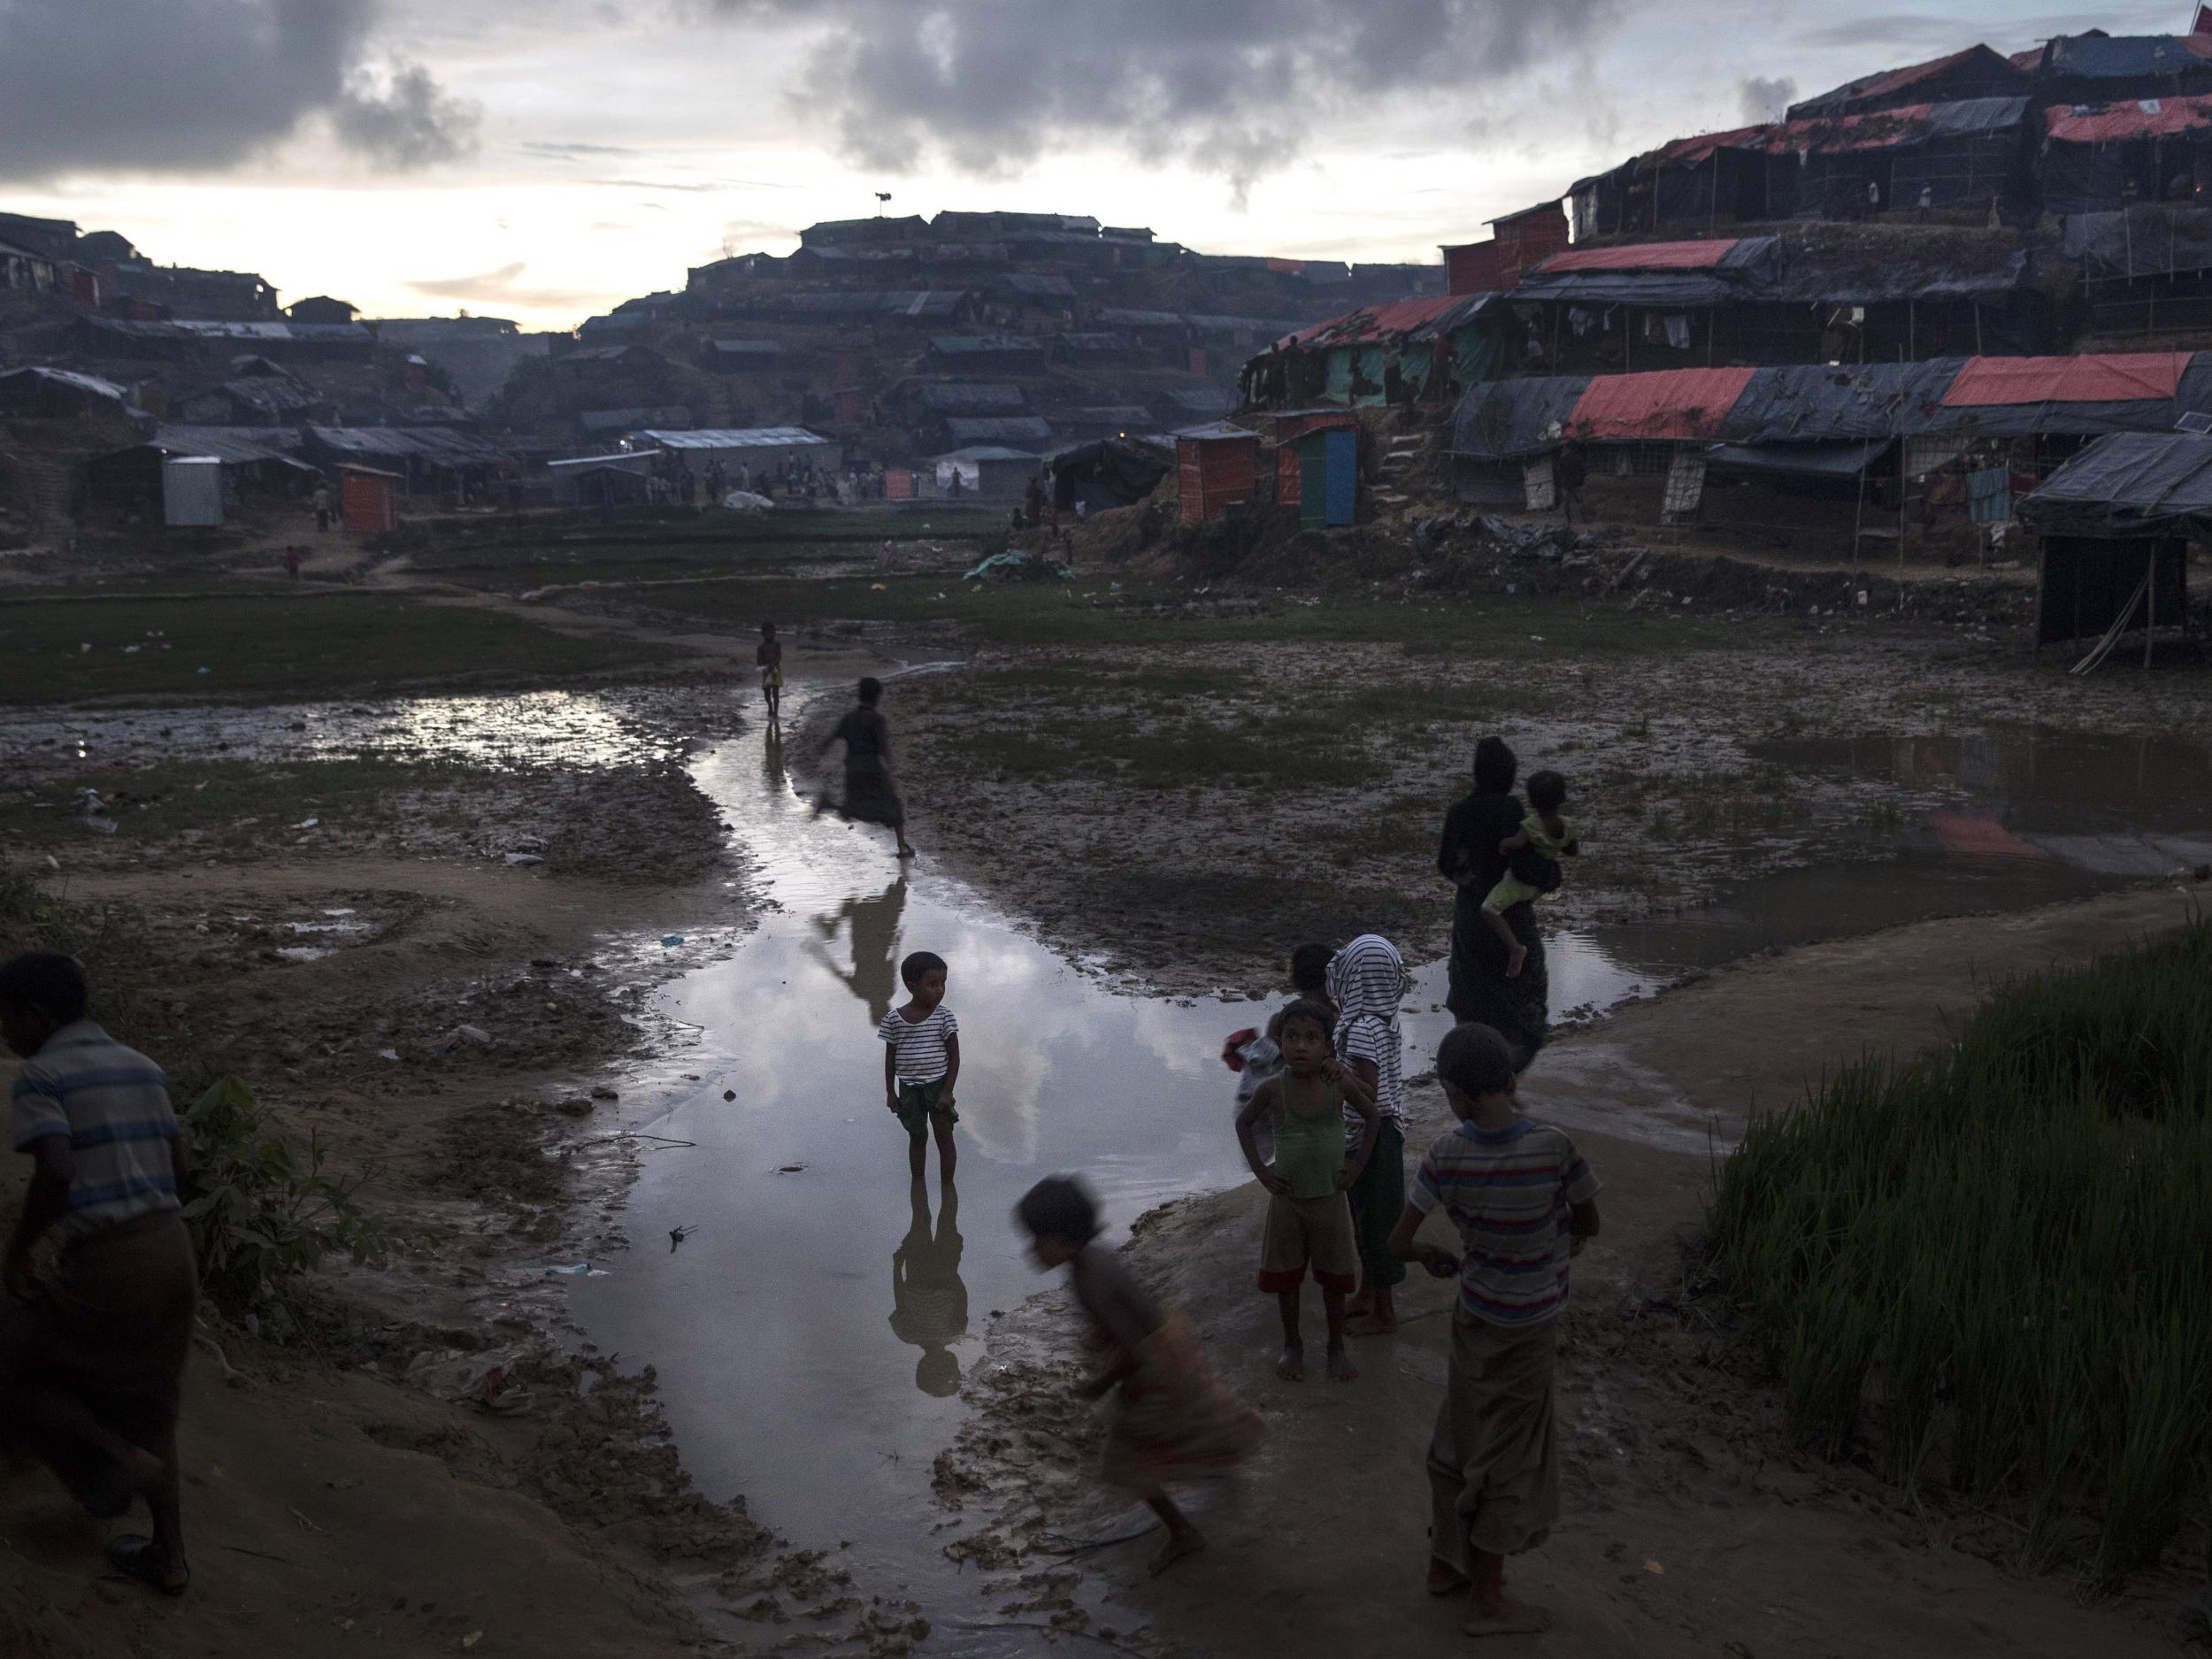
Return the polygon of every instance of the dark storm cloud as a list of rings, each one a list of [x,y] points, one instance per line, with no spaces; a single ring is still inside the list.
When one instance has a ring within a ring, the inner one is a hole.
[[[1110,141],[1145,161],[1183,159],[1243,182],[1286,162],[1316,122],[1379,107],[1398,94],[1432,92],[1475,94],[1536,68],[1568,66],[1616,0],[707,0],[716,12],[742,27],[788,24],[822,30],[797,111],[816,113],[848,156],[869,166],[907,172],[940,158],[978,173],[1016,172],[1048,149]]]
[[[0,0],[0,177],[27,181],[73,173],[217,170],[247,159],[318,116],[326,118],[341,142],[381,165],[408,168],[459,155],[474,142],[475,112],[446,94],[427,72],[379,48],[373,0]]]
[[[1752,76],[1738,80],[1737,89],[1740,113],[1746,124],[1758,124],[1780,120],[1788,106],[1797,96],[1797,83],[1793,78]]]

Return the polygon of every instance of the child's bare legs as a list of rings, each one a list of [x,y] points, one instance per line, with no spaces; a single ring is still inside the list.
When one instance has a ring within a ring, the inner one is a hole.
[[[1398,1325],[1392,1286],[1370,1285],[1347,1303],[1347,1330],[1349,1334],[1363,1335],[1385,1334],[1396,1331]]]
[[[910,1134],[910,1171],[912,1180],[918,1183],[925,1179],[926,1166],[927,1136],[920,1132]]]
[[[1461,1628],[1468,1635],[1534,1633],[1550,1630],[1554,1618],[1548,1609],[1512,1600],[1504,1591],[1504,1556],[1470,1548],[1474,1571],[1469,1584],[1466,1617]]]
[[[1327,1372],[1332,1380],[1348,1382],[1356,1378],[1357,1371],[1349,1357],[1346,1346],[1346,1308],[1347,1292],[1325,1285],[1322,1293],[1328,1334],[1326,1358]]]
[[[1500,912],[1492,910],[1486,904],[1481,912],[1486,922],[1506,947],[1508,953],[1505,977],[1517,977],[1522,970],[1527,952]]]
[[[1277,1375],[1287,1381],[1302,1380],[1304,1355],[1300,1326],[1300,1288],[1294,1286],[1278,1293],[1284,1337],[1284,1346],[1276,1368]]]
[[[940,1156],[941,1181],[949,1185],[953,1181],[957,1158],[954,1133],[954,1124],[949,1114],[933,1113],[931,1122]],[[919,1179],[923,1157],[918,1136],[915,1153],[917,1179]]]
[[[1168,1540],[1152,1560],[1149,1570],[1154,1575],[1164,1571],[1175,1562],[1204,1548],[1206,1540],[1184,1514],[1164,1492],[1156,1488],[1145,1494],[1145,1501],[1163,1522],[1168,1532]]]

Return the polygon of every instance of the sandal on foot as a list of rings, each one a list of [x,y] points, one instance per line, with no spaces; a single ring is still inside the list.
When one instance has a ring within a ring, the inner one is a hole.
[[[152,1540],[142,1535],[124,1534],[109,1540],[107,1555],[114,1569],[144,1583],[167,1597],[182,1596],[189,1587],[190,1573],[188,1566],[180,1581],[170,1582],[157,1558]]]

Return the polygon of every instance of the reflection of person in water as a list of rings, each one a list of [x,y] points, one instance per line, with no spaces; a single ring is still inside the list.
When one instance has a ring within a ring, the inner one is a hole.
[[[849,973],[830,963],[831,971],[868,1005],[872,1022],[879,1025],[898,992],[897,950],[906,890],[902,876],[889,885],[881,895],[872,899],[846,898],[834,913],[817,917],[816,926],[826,939],[834,935],[841,920],[849,926],[854,968]]]
[[[942,1398],[956,1393],[961,1379],[958,1361],[949,1347],[967,1336],[968,1292],[958,1272],[964,1242],[957,1230],[957,1192],[947,1183],[933,1236],[926,1184],[917,1179],[911,1187],[912,1225],[894,1255],[894,1310],[888,1321],[899,1339],[924,1349],[916,1365],[916,1385],[923,1393]]]

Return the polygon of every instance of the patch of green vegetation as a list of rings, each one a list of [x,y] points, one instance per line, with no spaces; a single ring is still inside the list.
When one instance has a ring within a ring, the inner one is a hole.
[[[1646,615],[1530,596],[1486,596],[1479,601],[1356,596],[1230,606],[1174,582],[1112,590],[1106,582],[972,583],[935,576],[900,575],[879,585],[863,578],[784,578],[654,586],[626,596],[657,609],[740,627],[768,616],[788,626],[820,626],[840,621],[953,625],[984,644],[1086,647],[1256,643],[1386,642],[1430,656],[1502,656],[1548,664],[1574,654],[1620,651],[1663,652],[1732,648],[1744,639],[1740,625],[1680,615]]]
[[[0,600],[0,703],[55,703],[96,699],[303,699],[342,693],[463,683],[476,687],[537,683],[578,675],[650,671],[682,661],[682,653],[641,641],[562,634],[499,612],[382,594],[285,589],[198,594],[172,598],[73,598],[20,603]]]
[[[2022,1521],[2024,1563],[2047,1566],[2085,1536],[2089,1567],[2105,1582],[2152,1559],[2212,1498],[2212,925],[2199,923],[2176,939],[2001,987],[1951,1045],[1906,1064],[1873,1059],[1851,1068],[1796,1111],[1756,1119],[1724,1171],[1711,1218],[1712,1260],[1780,1373],[1790,1424],[1805,1442],[1832,1457],[1869,1448],[1908,1489],[1939,1481],[1961,1494],[1996,1495]]]
[[[436,826],[457,822],[466,815],[453,796],[472,787],[492,787],[498,780],[478,765],[440,760],[401,760],[373,756],[274,763],[227,760],[163,761],[136,767],[76,764],[53,749],[42,767],[35,753],[20,757],[17,788],[0,792],[0,839],[37,847],[81,841],[87,836],[81,791],[98,791],[119,840],[160,842],[189,832],[210,851],[273,835],[312,815],[337,826],[356,830],[406,814],[411,822]]]

